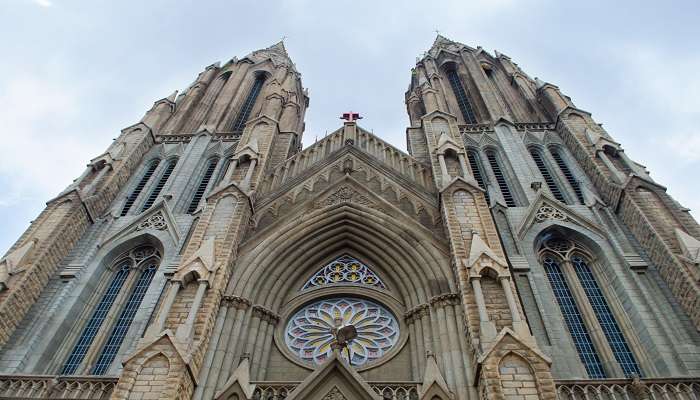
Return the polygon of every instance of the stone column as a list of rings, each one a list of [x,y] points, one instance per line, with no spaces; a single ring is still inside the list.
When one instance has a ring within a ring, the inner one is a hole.
[[[206,280],[200,280],[198,288],[192,303],[185,323],[179,326],[176,333],[177,339],[184,343],[189,343],[194,333],[194,325],[197,314],[209,284]]]
[[[251,159],[249,167],[243,180],[240,185],[241,189],[244,190],[249,190],[253,172],[257,164],[257,159],[253,158],[254,159]]]
[[[175,301],[177,294],[181,287],[181,282],[177,281],[171,281],[165,298],[163,303],[162,308],[159,314],[156,322],[153,327],[151,334],[154,336],[158,334],[164,330],[168,315]]]
[[[479,277],[473,277],[471,280],[473,291],[478,310],[480,322],[480,338],[482,349],[484,348],[486,343],[490,343],[497,336],[497,331],[494,323],[490,321],[484,299]]]
[[[447,185],[448,184],[450,180],[450,176],[448,171],[446,165],[444,154],[440,153],[438,155],[438,159],[440,166],[442,177],[442,181],[443,185]]]
[[[502,276],[499,279],[504,292],[511,316],[514,331],[520,335],[523,339],[532,337],[526,324],[523,323],[517,303],[513,295],[512,288],[510,282],[510,277]]]

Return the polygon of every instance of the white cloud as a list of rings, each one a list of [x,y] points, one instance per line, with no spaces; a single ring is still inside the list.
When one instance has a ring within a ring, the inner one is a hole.
[[[34,3],[42,7],[47,8],[52,6],[54,4],[49,0],[34,0]]]

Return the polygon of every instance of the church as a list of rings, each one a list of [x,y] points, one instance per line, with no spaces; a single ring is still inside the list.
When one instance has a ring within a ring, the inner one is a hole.
[[[438,35],[431,47],[406,74],[405,102],[410,124],[406,129],[406,153],[361,127],[361,115],[347,111],[334,131],[305,149],[301,144],[310,97],[282,42],[205,68],[185,91],[156,101],[139,122],[125,128],[106,150],[90,160],[83,174],[53,199],[0,260],[0,399],[389,400],[614,400],[695,400],[700,399],[700,225],[601,125],[552,84],[530,76],[505,54],[463,44]]]

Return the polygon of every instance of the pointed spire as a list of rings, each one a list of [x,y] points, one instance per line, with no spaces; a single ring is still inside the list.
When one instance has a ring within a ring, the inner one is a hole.
[[[284,38],[278,42],[272,45],[265,49],[268,50],[278,52],[288,57],[288,52],[287,54],[286,48],[284,44]]]
[[[176,97],[178,93],[178,90],[175,90],[171,95],[166,98],[168,100],[172,102],[175,102]]]
[[[539,89],[543,87],[546,83],[537,77],[535,77],[536,88]]]
[[[250,363],[248,357],[244,357],[229,379],[227,381],[221,391],[216,394],[215,398],[216,400],[223,399],[228,399],[234,393],[238,392],[240,399],[240,394],[244,395],[243,399],[252,399],[255,387],[256,386],[250,383]]]

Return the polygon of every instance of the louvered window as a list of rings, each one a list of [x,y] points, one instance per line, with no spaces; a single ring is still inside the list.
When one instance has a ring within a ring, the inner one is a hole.
[[[177,159],[173,159],[168,162],[165,170],[162,174],[156,185],[153,189],[149,195],[142,208],[142,211],[149,209],[153,204],[159,195],[164,186],[168,180],[174,169],[177,163]]]
[[[574,298],[560,267],[558,260],[552,257],[545,257],[543,260],[544,267],[555,297],[559,306],[565,322],[580,358],[588,374],[590,379],[602,379],[606,377],[601,362]]]
[[[452,70],[447,71],[447,76],[457,101],[459,107],[466,124],[476,124],[477,122],[473,108],[456,70],[452,68]]]
[[[505,202],[508,207],[517,207],[516,203],[508,185],[505,177],[495,153],[492,151],[487,151],[486,155],[502,195]]]
[[[573,256],[571,260],[579,280],[582,286],[605,336],[615,357],[622,369],[626,377],[641,376],[641,372],[633,354],[630,349],[622,332],[599,286],[591,270],[585,260],[579,256]]]
[[[120,215],[123,216],[127,215],[128,212],[150,179],[159,164],[160,160],[153,160],[149,165],[146,171],[137,185],[132,192],[127,198]]]
[[[553,196],[562,203],[566,203],[565,199],[561,191],[546,165],[543,159],[542,155],[539,150],[532,148],[529,151],[533,160],[534,160],[537,167],[545,181]]]
[[[210,181],[219,159],[215,157],[209,160],[204,174],[195,192],[192,199],[187,212],[191,214],[196,211],[199,204],[201,200],[204,195]]]
[[[61,371],[61,375],[69,375],[74,374],[78,367],[79,367],[93,342],[124,283],[129,274],[132,264],[131,260],[127,259],[120,262],[117,270],[113,274],[110,284],[92,313],[70,355],[64,365]]]
[[[485,196],[488,203],[490,203],[490,200],[487,187],[485,182],[479,155],[473,150],[469,150],[467,153],[467,156],[469,164],[475,179],[478,183],[479,187],[485,190]]]
[[[154,260],[147,265],[141,273],[130,296],[120,314],[104,347],[92,371],[93,375],[103,375],[114,360],[132,322],[135,315],[139,308],[154,275],[158,267],[158,263]]]
[[[577,198],[580,204],[585,204],[581,188],[579,183],[566,163],[559,153],[557,149],[553,148],[550,148],[550,153],[557,164],[562,173],[565,177],[574,191]]]
[[[242,106],[236,119],[233,124],[232,129],[233,132],[239,132],[243,130],[253,108],[255,104],[257,98],[263,86],[265,80],[265,76],[261,74],[262,75],[257,76],[245,101]]]

